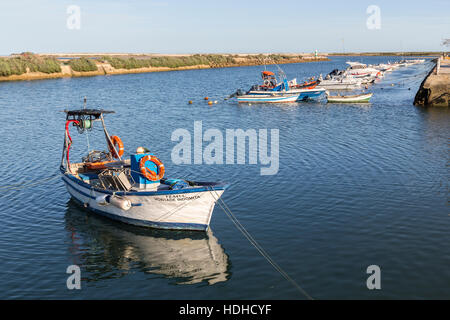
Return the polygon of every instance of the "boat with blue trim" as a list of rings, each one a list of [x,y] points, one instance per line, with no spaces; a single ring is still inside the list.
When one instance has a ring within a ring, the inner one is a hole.
[[[119,136],[110,136],[105,126],[104,115],[115,112],[103,110],[86,108],[78,110],[65,110],[66,116],[65,137],[60,169],[63,181],[69,193],[74,200],[89,210],[112,219],[139,226],[163,229],[192,230],[208,230],[215,204],[229,185],[219,182],[202,182],[179,179],[164,179],[165,169],[163,163],[147,149],[140,147],[125,160],[124,156],[124,146]],[[69,131],[69,126],[75,126],[80,134],[91,131],[96,121],[102,124],[108,150],[104,151],[92,150],[79,163],[71,163],[69,157],[72,141]]]
[[[326,90],[322,88],[315,88],[321,81],[314,81],[297,84],[296,79],[288,81],[284,73],[280,69],[280,81],[277,80],[274,73],[269,71],[263,71],[262,73],[263,85],[255,85],[250,88],[251,89],[244,94],[240,89],[234,94],[239,102],[250,103],[256,103],[260,102],[265,103],[272,103],[295,102],[304,101],[320,97]]]

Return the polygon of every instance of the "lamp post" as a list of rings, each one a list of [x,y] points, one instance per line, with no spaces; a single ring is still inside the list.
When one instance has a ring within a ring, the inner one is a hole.
[[[443,47],[450,47],[450,39],[443,39],[442,44]],[[448,55],[447,54],[447,52],[444,52],[444,56]]]

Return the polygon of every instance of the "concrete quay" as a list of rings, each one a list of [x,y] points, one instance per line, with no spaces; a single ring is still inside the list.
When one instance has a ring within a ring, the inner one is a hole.
[[[414,105],[421,106],[429,106],[450,107],[450,58],[440,57],[436,61],[436,65],[427,76],[422,83],[414,99]]]

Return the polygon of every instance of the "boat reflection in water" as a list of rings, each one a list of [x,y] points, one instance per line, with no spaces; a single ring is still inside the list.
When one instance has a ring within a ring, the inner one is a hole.
[[[81,267],[84,281],[95,281],[121,277],[137,269],[147,273],[155,274],[174,279],[176,284],[194,284],[204,282],[210,285],[228,280],[229,276],[228,267],[228,257],[210,229],[206,232],[157,230],[140,228],[111,221],[99,216],[93,215],[79,207],[73,200],[68,200],[65,218],[67,231],[69,231],[71,240],[70,252],[74,260],[73,263]]]

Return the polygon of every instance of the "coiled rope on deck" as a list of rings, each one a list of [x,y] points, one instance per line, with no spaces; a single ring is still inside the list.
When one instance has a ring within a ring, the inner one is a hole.
[[[303,288],[282,269],[269,255],[264,249],[251,235],[239,221],[226,204],[217,193],[215,189],[211,185],[211,194],[215,200],[237,228],[247,239],[272,266],[276,270],[301,293],[309,300],[314,300]]]

